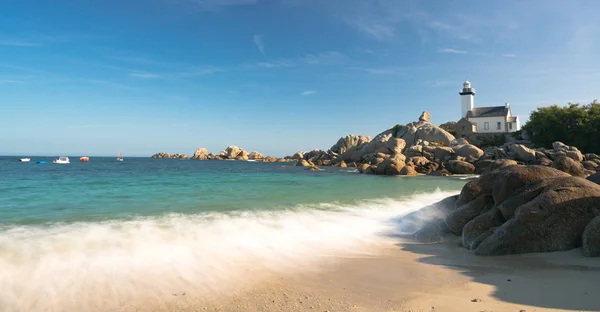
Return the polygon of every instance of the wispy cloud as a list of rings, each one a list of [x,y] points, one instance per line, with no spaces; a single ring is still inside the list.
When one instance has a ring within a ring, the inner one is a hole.
[[[107,59],[115,60],[123,62],[131,63],[146,64],[155,64],[160,63],[156,61],[148,58],[142,57],[138,57],[132,56],[134,57],[128,56],[106,56]]]
[[[137,78],[147,79],[151,79],[160,78],[160,75],[158,74],[142,72],[132,72],[134,73],[130,73],[129,76]]]
[[[77,125],[71,126],[68,128],[77,129],[96,128],[105,128],[120,127],[120,125],[110,124],[91,124],[87,125]]]
[[[265,35],[259,34],[255,34],[253,37],[254,42],[258,49],[263,55],[265,54],[264,45],[262,40],[264,36]]]
[[[348,69],[361,71],[364,72],[371,74],[384,75],[393,75],[404,74],[405,70],[401,68],[389,67],[376,68],[354,67],[348,67]]]
[[[327,51],[329,52],[324,52],[316,54],[305,54],[305,56],[301,58],[301,61],[307,64],[314,65],[331,65],[340,64],[344,63],[347,59],[345,55],[339,52],[333,51]]]
[[[265,68],[270,68],[289,67],[293,67],[295,63],[289,60],[274,60],[276,61],[262,62],[256,63],[256,67]]]
[[[82,79],[85,81],[92,83],[104,85],[116,88],[127,90],[134,90],[136,89],[129,86],[113,82],[104,80],[92,79]]]
[[[203,76],[210,75],[218,73],[226,72],[229,70],[226,68],[211,66],[207,66],[205,67],[191,67],[186,70],[176,73],[172,74],[160,75],[168,78],[187,78]]]
[[[258,3],[258,0],[187,0],[191,3],[198,9],[204,11],[215,11],[227,6],[248,5],[253,5]]]
[[[313,90],[307,90],[309,91],[305,91],[301,93],[302,96],[306,96],[315,94],[318,92]]]
[[[469,52],[465,50],[459,50],[450,48],[446,48],[439,51],[442,53],[446,53],[459,54],[466,54]]]
[[[31,72],[35,70],[31,69],[22,67],[9,65],[1,64],[0,63],[0,67],[6,68],[19,70],[24,71],[29,71]]]
[[[39,47],[43,45],[43,44],[39,42],[23,41],[2,40],[0,40],[0,41],[0,45],[5,46],[24,47]]]
[[[0,84],[21,84],[25,83],[24,81],[20,80],[4,79],[0,79]]]
[[[393,26],[375,23],[376,24],[366,23],[362,21],[351,23],[352,25],[362,32],[375,39],[381,41],[390,39],[395,36],[395,29]]]
[[[518,56],[515,54],[502,54],[502,57],[510,58],[514,58]]]

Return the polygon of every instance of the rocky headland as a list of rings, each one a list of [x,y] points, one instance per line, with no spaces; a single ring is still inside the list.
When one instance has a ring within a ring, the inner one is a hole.
[[[157,153],[151,158],[166,158],[204,160],[231,160],[273,162],[293,162],[310,170],[317,171],[323,166],[350,167],[357,168],[359,173],[381,175],[426,175],[439,176],[480,174],[496,160],[513,160],[519,164],[552,167],[568,173],[582,177],[588,176],[600,169],[600,156],[593,154],[584,154],[575,147],[566,145],[556,141],[551,148],[531,148],[531,142],[514,140],[499,146],[481,148],[462,138],[456,138],[442,127],[438,127],[430,122],[431,116],[425,110],[416,122],[412,122],[405,125],[397,125],[380,133],[374,137],[350,134],[341,138],[327,150],[299,151],[293,155],[280,158],[265,156],[258,152],[248,152],[236,146],[229,146],[218,154],[210,153],[204,148],[198,148],[192,156],[181,154]]]

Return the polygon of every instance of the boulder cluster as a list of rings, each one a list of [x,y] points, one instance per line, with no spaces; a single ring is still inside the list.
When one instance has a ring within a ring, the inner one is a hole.
[[[171,159],[190,159],[190,157],[184,153],[185,154],[176,153],[178,154],[172,154],[163,152],[159,152],[151,156],[152,158],[156,158],[160,159],[164,158]]]
[[[519,165],[516,161],[505,159],[492,161],[477,179],[472,180],[463,187],[460,195],[449,197],[437,203],[403,217],[399,223],[400,229],[407,232],[414,232],[415,239],[425,242],[439,241],[449,235],[460,236],[463,247],[483,256],[542,252],[563,251],[581,247],[585,256],[600,256],[600,185],[592,181],[598,178],[598,173],[585,179],[578,174],[548,166],[534,165]]]
[[[317,149],[307,152],[298,152],[291,156],[280,158],[265,156],[257,152],[248,152],[236,146],[229,146],[218,154],[210,153],[204,148],[198,148],[191,158],[185,154],[156,153],[152,158],[167,158],[205,160],[234,160],[272,162],[296,162],[296,166],[302,166],[313,171],[320,171],[320,166],[352,167],[365,174],[388,175],[421,175],[444,176],[460,174],[480,174],[496,160],[512,160],[519,164],[551,167],[568,173],[574,176],[585,177],[595,173],[600,167],[600,156],[593,154],[584,154],[574,147],[556,141],[550,149],[543,148],[533,149],[529,141],[514,141],[498,146],[482,149],[470,143],[464,138],[456,138],[444,129],[430,123],[431,115],[424,111],[417,122],[412,122],[405,125],[397,125],[380,133],[372,139],[368,136],[356,135],[351,134],[341,138],[326,151]]]
[[[299,152],[287,158],[297,160],[297,165],[306,167],[325,166],[356,167],[360,173],[384,175],[424,175],[443,176],[459,174],[481,174],[494,160],[513,160],[519,164],[538,165],[552,167],[576,176],[585,177],[600,169],[600,156],[593,154],[584,154],[574,147],[556,141],[551,149],[540,148],[532,149],[529,141],[512,141],[500,146],[482,149],[470,143],[464,138],[457,139],[445,130],[430,123],[430,114],[424,111],[418,121],[404,125],[398,125],[379,134],[373,139],[367,136],[351,135],[341,138],[328,151],[316,150],[307,153]]]
[[[247,161],[249,160],[267,162],[288,162],[293,160],[281,158],[277,158],[270,156],[264,156],[258,152],[248,152],[243,149],[236,146],[229,146],[218,154],[211,153],[210,154],[206,148],[197,148],[192,157],[190,157],[185,154],[171,154],[162,152],[152,155],[151,158],[164,158],[181,159],[204,160],[236,160]]]
[[[418,121],[403,125],[397,125],[380,133],[372,139],[368,136],[350,135],[340,138],[328,151],[316,150],[309,152],[299,152],[287,158],[297,160],[297,165],[309,167],[322,166],[356,167],[360,173],[386,175],[412,175],[427,174],[439,176],[445,176],[451,174],[471,174],[476,171],[472,163],[485,154],[482,150],[463,139],[456,140],[453,135],[441,128],[430,123],[431,115],[427,112],[423,112]]]

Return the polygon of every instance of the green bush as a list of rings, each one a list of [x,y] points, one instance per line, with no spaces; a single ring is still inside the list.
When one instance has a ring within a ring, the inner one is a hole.
[[[392,135],[393,137],[397,137],[397,135],[399,131],[401,126],[398,124],[393,127],[392,128]]]
[[[600,103],[596,100],[588,105],[582,105],[571,103],[564,107],[560,107],[556,105],[539,108],[531,114],[529,121],[521,128],[528,131],[531,135],[531,141],[536,145],[542,147],[550,147],[554,141],[560,141],[566,144],[575,146],[584,152],[600,153]]]

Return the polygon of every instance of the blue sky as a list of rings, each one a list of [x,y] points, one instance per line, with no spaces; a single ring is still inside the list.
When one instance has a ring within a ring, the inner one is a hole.
[[[599,97],[600,60],[597,56],[600,45],[600,1],[509,1],[297,0],[165,0],[43,1],[30,0],[3,2],[0,17],[0,154],[45,155],[116,155],[121,147],[126,155],[146,156],[159,151],[192,153],[197,146],[218,152],[230,144],[276,156],[316,148],[327,149],[340,137],[350,133],[373,136],[392,125],[416,120],[424,109],[430,112],[436,124],[460,118],[459,89],[467,77],[477,90],[475,106],[503,105],[507,101],[524,121],[535,107],[571,101],[586,103]]]

